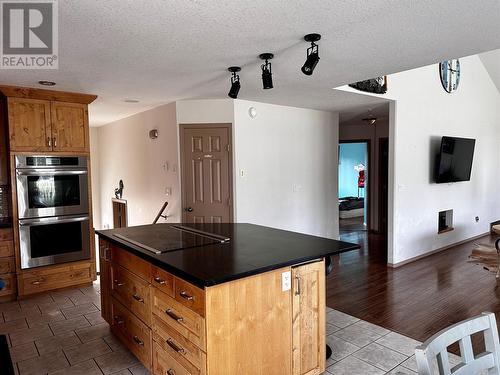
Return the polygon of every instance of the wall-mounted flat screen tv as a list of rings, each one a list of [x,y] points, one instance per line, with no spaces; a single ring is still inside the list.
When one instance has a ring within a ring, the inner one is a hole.
[[[437,159],[436,168],[436,175],[435,177],[436,183],[444,183],[464,181],[470,181],[475,143],[475,139],[451,137],[442,137],[440,152]]]

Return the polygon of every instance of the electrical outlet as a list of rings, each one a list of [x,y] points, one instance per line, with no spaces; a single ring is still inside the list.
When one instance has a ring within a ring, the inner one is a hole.
[[[282,292],[287,291],[291,289],[291,271],[287,271],[282,273]]]
[[[170,187],[166,187],[165,190],[165,195],[170,196],[172,195],[172,188]]]

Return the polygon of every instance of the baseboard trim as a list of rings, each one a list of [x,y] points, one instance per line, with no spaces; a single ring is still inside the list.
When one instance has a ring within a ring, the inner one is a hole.
[[[388,263],[388,267],[393,268],[397,268],[413,262],[427,257],[435,254],[449,249],[453,247],[461,245],[465,243],[473,241],[488,235],[491,233],[486,231],[485,233],[466,239],[434,250],[424,254],[419,255],[415,257],[396,263]]]

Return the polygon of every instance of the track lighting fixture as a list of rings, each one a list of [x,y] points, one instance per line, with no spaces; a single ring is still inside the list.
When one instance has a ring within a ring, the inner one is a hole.
[[[231,80],[230,78],[231,85],[230,92],[229,90],[228,96],[236,100],[241,86],[240,83],[240,78],[237,72],[241,71],[241,68],[236,66],[235,66],[227,68],[229,69],[227,70],[232,73]]]
[[[309,34],[305,35],[304,40],[311,43],[311,47],[307,48],[307,58],[304,64],[301,69],[305,75],[312,75],[315,68],[320,59],[319,56],[319,46],[315,43],[321,39],[321,34]]]
[[[264,53],[258,56],[263,60],[265,60],[265,63],[261,65],[262,73],[263,90],[264,89],[273,89],[272,70],[271,63],[267,60],[270,60],[275,56],[271,53]]]

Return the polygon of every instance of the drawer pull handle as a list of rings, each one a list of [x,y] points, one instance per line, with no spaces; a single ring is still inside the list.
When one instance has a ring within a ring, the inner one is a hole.
[[[39,285],[43,283],[45,281],[42,279],[34,281],[30,284],[35,285]]]
[[[167,282],[159,277],[155,277],[154,280],[157,283],[161,285],[165,285],[166,283]]]
[[[180,323],[181,322],[183,322],[183,318],[174,313],[170,308],[165,311],[165,312],[167,315],[176,321]]]
[[[181,297],[189,301],[195,300],[194,299],[194,297],[190,295],[185,291],[181,291],[180,294]]]
[[[133,336],[133,339],[138,345],[143,346],[144,346],[144,342],[141,340],[140,340],[138,336]]]
[[[119,316],[114,316],[114,319],[117,324],[120,325],[124,324],[124,320]]]
[[[144,303],[144,299],[139,296],[140,295],[134,294],[131,296],[137,301],[141,303]]]
[[[170,370],[167,370],[166,374],[169,375],[175,375],[175,373],[172,369],[168,369]]]
[[[300,295],[301,293],[301,280],[300,276],[297,276],[295,277],[297,281],[297,288],[295,294],[296,295]]]
[[[120,287],[125,285],[125,283],[122,283],[117,280],[114,280],[114,284],[115,283],[117,287]]]
[[[166,342],[172,349],[178,353],[183,354],[185,353],[185,349],[184,349],[176,344],[170,337]]]

